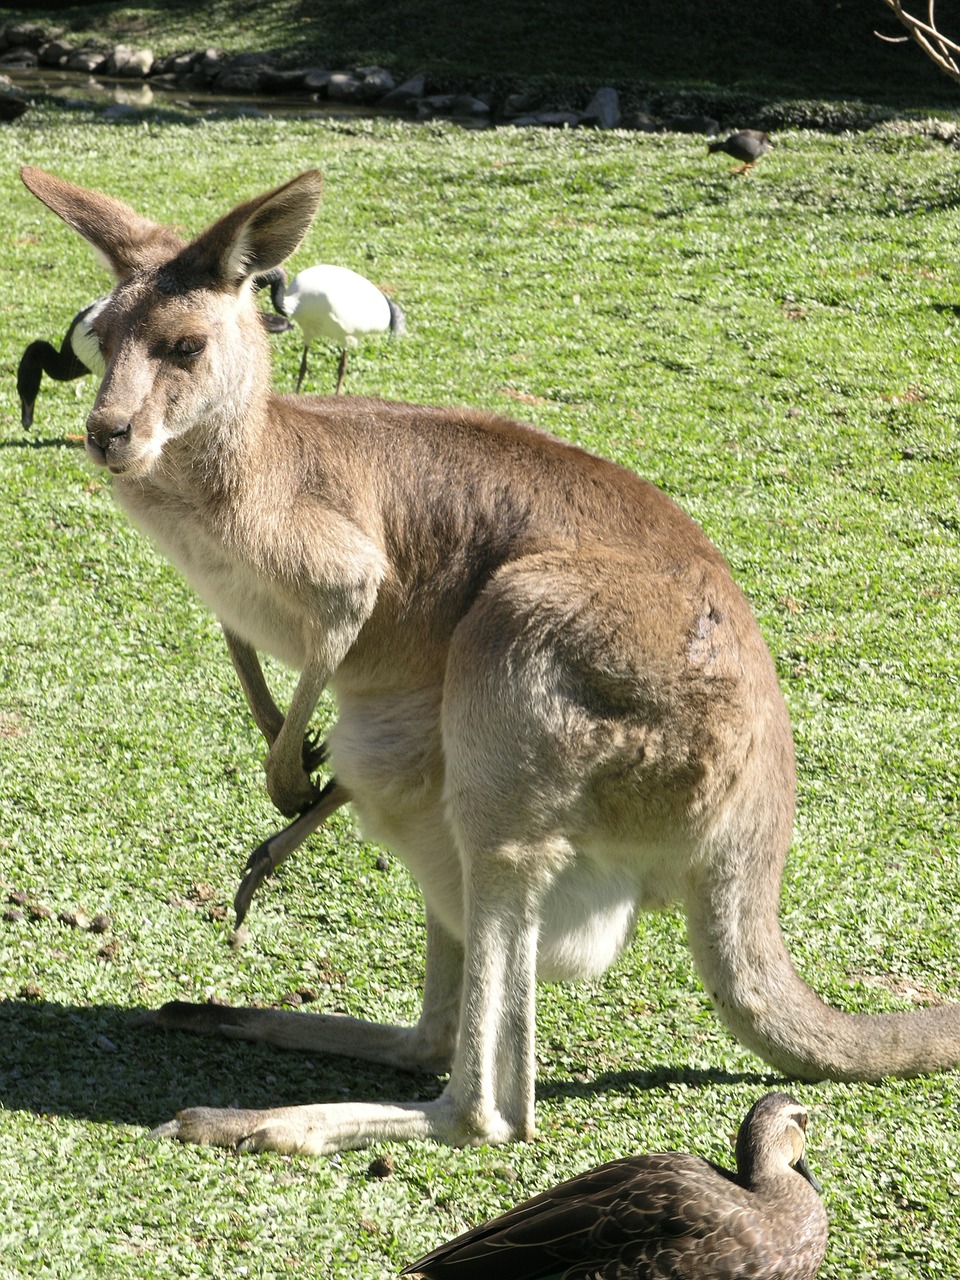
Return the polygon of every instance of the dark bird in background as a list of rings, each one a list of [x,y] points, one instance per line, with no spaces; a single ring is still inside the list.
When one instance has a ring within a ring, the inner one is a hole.
[[[286,275],[281,265],[253,278],[253,289],[258,292],[263,289],[267,289],[270,295],[273,312],[260,311],[260,318],[267,332],[276,334],[288,331],[293,328],[292,322],[288,319],[283,309],[283,296],[286,283]]]
[[[0,121],[13,121],[23,115],[28,109],[28,102],[14,93],[0,92]]]
[[[35,403],[44,373],[57,381],[70,381],[92,372],[102,377],[105,367],[98,340],[91,330],[92,321],[108,300],[105,296],[79,310],[72,320],[58,350],[44,340],[31,341],[22,355],[17,372],[17,387],[21,405],[21,423],[25,429],[33,425]]]
[[[35,405],[43,374],[58,381],[71,381],[92,372],[102,378],[105,367],[98,340],[91,327],[94,319],[106,302],[109,294],[82,308],[73,318],[58,349],[45,340],[36,340],[27,346],[18,365],[17,387],[21,405],[21,423],[26,430],[33,425]],[[254,289],[269,288],[274,301],[279,288],[281,298],[286,279],[281,267],[254,278]],[[278,333],[293,327],[281,310],[276,314],[261,312],[261,318],[268,332]]]
[[[723,140],[711,142],[708,146],[708,153],[724,152],[742,163],[731,172],[746,173],[758,159],[769,151],[773,145],[766,132],[751,130],[742,130],[733,133]]]
[[[777,1091],[760,1097],[741,1124],[736,1141],[737,1173],[683,1152],[657,1153],[619,1159],[582,1173],[432,1251],[403,1269],[402,1276],[421,1275],[433,1280],[651,1280],[808,1280],[816,1274],[827,1248],[827,1220],[817,1185],[804,1161],[807,1112],[792,1096]]]

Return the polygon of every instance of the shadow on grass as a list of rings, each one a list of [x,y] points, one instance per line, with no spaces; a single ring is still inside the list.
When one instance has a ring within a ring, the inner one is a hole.
[[[0,449],[33,449],[31,450],[58,448],[73,449],[83,449],[83,441],[64,437],[48,437],[40,439],[20,437],[13,439],[0,440]]]
[[[152,1128],[186,1106],[237,1106],[257,1108],[323,1101],[422,1100],[436,1096],[441,1086],[435,1076],[401,1073],[380,1065],[282,1050],[273,1047],[164,1032],[142,1024],[143,1010],[107,1005],[84,1007],[37,1001],[0,1000],[0,1105],[6,1110]],[[681,1084],[688,1087],[745,1084],[769,1085],[777,1078],[768,1074],[653,1065],[641,1070],[606,1073],[591,1081],[543,1080],[537,1090],[539,1098],[637,1093]]]
[[[687,1088],[711,1088],[721,1085],[748,1085],[767,1088],[782,1087],[787,1083],[787,1078],[772,1071],[733,1072],[718,1068],[689,1068],[659,1065],[652,1065],[644,1069],[606,1072],[591,1080],[540,1079],[537,1089],[537,1098],[586,1098],[604,1094],[623,1095],[665,1090],[673,1086],[683,1086]]]
[[[394,1095],[410,1099],[434,1096],[438,1091],[436,1077],[402,1074],[378,1065],[281,1050],[271,1046],[166,1032],[142,1023],[145,1010],[108,1005],[74,1006],[42,1001],[0,1000],[0,1104],[4,1109],[152,1127],[182,1108],[194,1105],[264,1107],[322,1101],[381,1099]]]

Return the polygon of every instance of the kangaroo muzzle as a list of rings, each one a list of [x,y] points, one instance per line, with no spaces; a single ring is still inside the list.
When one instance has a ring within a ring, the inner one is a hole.
[[[87,418],[86,448],[88,455],[95,464],[108,468],[112,471],[123,471],[132,435],[132,423],[127,415],[119,413],[110,413],[94,409]]]

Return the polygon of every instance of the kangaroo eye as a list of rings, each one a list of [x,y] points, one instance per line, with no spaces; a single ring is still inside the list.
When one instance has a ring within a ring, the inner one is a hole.
[[[200,337],[189,336],[178,339],[174,344],[172,349],[175,356],[189,359],[197,356],[204,350],[205,344],[205,340]]]

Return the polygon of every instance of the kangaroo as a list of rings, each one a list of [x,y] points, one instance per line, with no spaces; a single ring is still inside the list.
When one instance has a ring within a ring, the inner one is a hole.
[[[410,1103],[326,1103],[252,1111],[188,1108],[155,1131],[184,1141],[320,1154],[382,1140],[429,1139],[457,1145],[527,1140],[534,1136],[534,981],[600,975],[628,945],[639,910],[681,903],[697,968],[719,1016],[742,1043],[789,1077],[851,1081],[933,1072],[960,1062],[960,1005],[881,1015],[847,1015],[824,1004],[795,972],[780,932],[778,895],[793,822],[796,771],[791,729],[772,661],[750,609],[717,549],[669,497],[631,472],[531,427],[485,413],[355,398],[279,396],[270,389],[269,353],[252,298],[252,278],[279,265],[300,243],[318,206],[321,176],[311,170],[236,207],[188,243],[115,199],[26,167],[25,185],[106,259],[119,283],[93,322],[106,370],[86,428],[90,461],[111,473],[115,498],[217,614],[255,722],[266,739],[265,782],[274,804],[290,818],[293,845],[342,803],[351,802],[367,836],[393,849],[419,882],[426,908],[426,975],[421,1019],[409,1028],[341,1016],[170,1003],[153,1015],[156,1025],[450,1074],[437,1099]],[[258,653],[268,652],[300,672],[285,715],[271,697]],[[325,745],[309,736],[310,717],[325,686],[333,691],[339,715]],[[327,752],[334,777],[320,791],[311,776]]]

